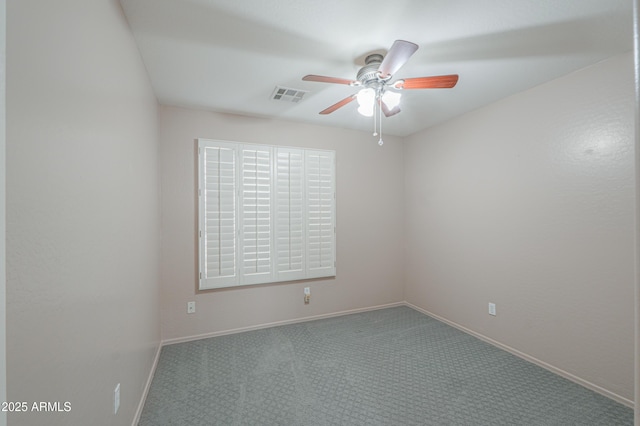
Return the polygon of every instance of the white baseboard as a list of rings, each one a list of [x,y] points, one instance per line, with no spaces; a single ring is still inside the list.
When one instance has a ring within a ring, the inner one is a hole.
[[[634,407],[634,401],[630,400],[608,390],[554,366],[513,348],[467,328],[454,322],[407,302],[404,305],[451,326],[510,353],[560,376],[598,393],[633,409]]]
[[[157,348],[152,365],[149,376],[145,384],[145,386],[132,423],[132,426],[137,426],[139,422],[150,387],[156,370],[160,355],[162,347],[162,343],[161,341]]]
[[[365,312],[400,306],[405,306],[405,302],[397,302],[388,304],[350,310],[299,318],[290,320],[285,320],[238,328],[178,338],[167,339],[162,341],[162,346],[198,340],[225,335],[234,334],[261,329],[269,328],[279,326],[299,323],[328,318]]]

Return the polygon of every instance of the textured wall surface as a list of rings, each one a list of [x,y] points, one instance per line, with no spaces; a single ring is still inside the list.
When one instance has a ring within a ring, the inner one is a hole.
[[[381,148],[370,134],[288,122],[244,117],[161,106],[160,118],[162,209],[162,339],[175,339],[257,325],[392,303],[403,301],[402,222],[403,195],[402,186],[402,146],[399,138],[386,137],[386,144]],[[195,139],[200,138],[336,150],[337,234],[337,278],[283,283],[197,292],[196,197]],[[303,289],[306,285],[311,287],[311,304],[303,305]],[[196,313],[187,315],[186,306],[187,301],[196,301]]]
[[[506,99],[406,139],[405,156],[405,207],[406,301],[614,393],[628,401],[633,401],[634,224],[633,109],[633,67],[631,55],[622,55]],[[488,302],[497,303],[497,316],[488,315]]]
[[[21,0],[8,3],[7,64],[7,324],[8,400],[32,402],[70,403],[70,412],[36,412],[10,414],[9,425],[131,425],[159,343],[159,214],[157,104],[135,44],[117,1],[88,2],[80,0],[49,2]],[[121,403],[118,415],[114,415],[114,388],[121,383]]]

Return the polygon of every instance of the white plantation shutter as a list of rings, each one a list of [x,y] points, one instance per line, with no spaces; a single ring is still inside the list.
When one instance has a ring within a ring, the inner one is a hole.
[[[203,147],[200,153],[201,157],[200,190],[200,233],[201,243],[200,262],[201,280],[207,288],[232,285],[237,284],[238,280],[236,269],[236,162],[235,150],[231,147],[219,146],[217,147]]]
[[[335,275],[335,221],[334,156],[333,152],[321,151],[307,151],[305,153],[305,188],[307,203],[307,277],[314,277]]]
[[[199,251],[200,289],[207,289],[310,278],[335,276],[335,152],[245,144],[198,139]]]
[[[244,146],[241,151],[241,200],[240,204],[241,256],[241,283],[246,284],[252,284],[261,282],[270,281],[273,269],[271,255],[273,250],[272,243],[272,148],[263,146]]]
[[[277,275],[279,280],[285,280],[302,279],[306,277],[305,259],[304,216],[305,207],[304,194],[304,151],[300,149],[284,148],[276,148],[276,164],[275,168],[276,180],[276,235]]]

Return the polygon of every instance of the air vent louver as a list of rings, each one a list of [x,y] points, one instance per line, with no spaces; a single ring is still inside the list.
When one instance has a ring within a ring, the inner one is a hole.
[[[271,100],[283,101],[295,103],[299,103],[303,99],[305,95],[310,92],[306,91],[295,89],[278,86],[276,86],[271,96]]]

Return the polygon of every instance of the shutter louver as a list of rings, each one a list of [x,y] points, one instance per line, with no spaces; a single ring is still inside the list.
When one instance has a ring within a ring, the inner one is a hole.
[[[234,150],[220,147],[204,147],[203,152],[204,172],[201,176],[202,180],[201,185],[204,209],[203,222],[201,226],[201,231],[204,242],[204,253],[202,253],[201,266],[204,266],[203,278],[207,283],[207,288],[237,284],[236,263],[236,197],[235,192],[236,182],[236,164]]]
[[[306,151],[305,156],[306,193],[308,210],[307,217],[307,277],[313,277],[335,275],[335,232],[334,214],[335,210],[334,187],[334,156],[332,152]]]
[[[302,149],[277,148],[276,161],[276,240],[277,270],[278,278],[283,280],[305,279],[304,244],[304,158]]]
[[[242,193],[241,206],[241,233],[242,237],[241,254],[242,281],[247,284],[266,281],[264,280],[272,274],[272,261],[271,257],[272,247],[272,195],[271,148],[252,146],[242,148],[241,163],[241,189]]]

